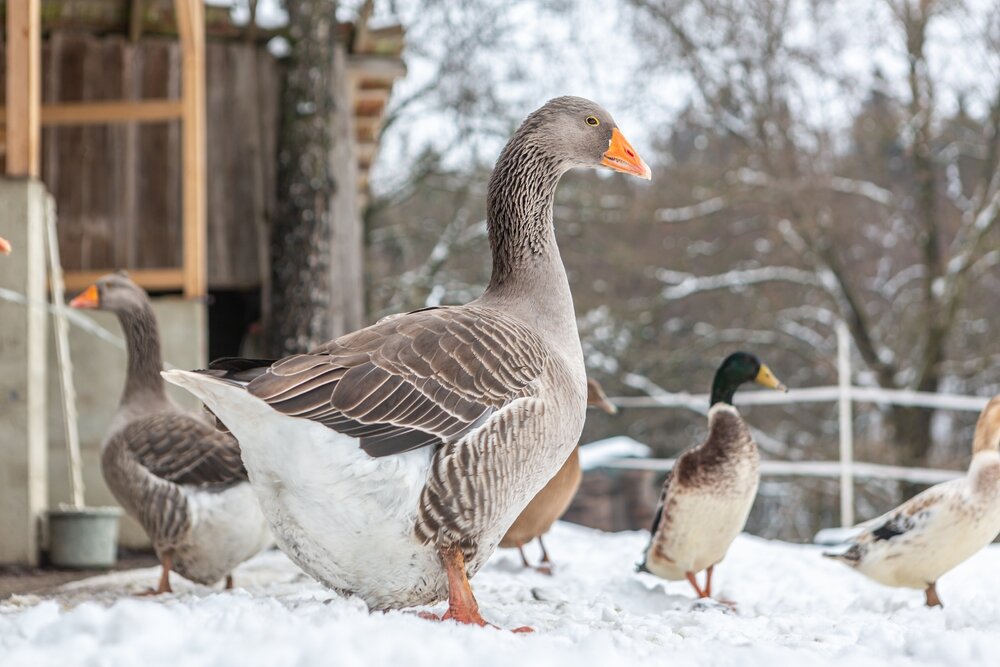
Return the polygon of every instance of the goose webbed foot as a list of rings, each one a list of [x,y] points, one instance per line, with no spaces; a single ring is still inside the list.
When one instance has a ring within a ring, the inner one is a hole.
[[[169,580],[169,574],[172,568],[172,558],[168,555],[161,560],[161,574],[157,589],[150,588],[137,594],[139,596],[153,596],[173,592]]]
[[[449,604],[448,609],[438,620],[442,621],[453,620],[460,623],[485,627],[498,627],[487,622],[480,614],[478,604],[473,593],[466,574],[465,559],[460,546],[456,545],[440,551],[440,556],[448,577],[449,589]],[[515,632],[533,632],[532,628],[525,626],[511,630]],[[432,619],[435,615],[424,612],[419,615],[423,618]]]

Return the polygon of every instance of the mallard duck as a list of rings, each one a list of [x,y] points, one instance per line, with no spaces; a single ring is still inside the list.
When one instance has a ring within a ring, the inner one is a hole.
[[[162,566],[160,582],[154,593],[172,592],[169,575],[172,570],[192,581],[209,586],[225,578],[227,589],[232,587],[231,571],[238,565],[274,543],[250,486],[235,437],[219,432],[200,416],[185,412],[167,396],[161,375],[162,365],[159,330],[147,293],[122,273],[103,276],[69,304],[75,308],[107,310],[116,314],[124,333],[128,358],[124,391],[109,430],[101,446],[101,468],[105,482],[118,502],[146,530]]]
[[[920,493],[890,512],[857,526],[853,536],[837,552],[828,552],[824,555],[841,561],[868,577],[884,585],[924,590],[926,606],[943,606],[936,590],[936,582],[943,575],[991,543],[1000,533],[1000,396],[993,398],[980,414],[974,435],[972,460],[964,477],[936,485]]]
[[[485,625],[467,579],[479,570],[528,501],[553,477],[578,442],[586,411],[586,374],[570,288],[556,242],[552,214],[555,189],[562,175],[571,168],[603,166],[649,179],[649,171],[603,108],[583,98],[565,97],[552,100],[527,117],[503,150],[491,177],[487,195],[487,224],[494,267],[485,294],[467,305],[427,308],[384,320],[311,350],[270,363],[228,359],[213,363],[206,373],[169,371],[166,378],[197,395],[239,440],[250,479],[282,549],[305,571],[330,588],[359,597],[376,610],[431,604],[448,597],[448,610],[441,618]]]
[[[759,456],[757,447],[746,424],[732,403],[735,391],[743,384],[752,381],[769,388],[786,390],[767,366],[752,354],[737,352],[727,357],[716,372],[712,387],[708,417],[709,435],[703,443],[682,453],[665,479],[651,530],[651,539],[639,569],[669,580],[687,579],[700,599],[711,597],[711,582],[714,566],[723,560],[730,545],[744,527],[756,495],[759,479]],[[699,586],[695,575],[706,570],[705,588]]]
[[[4,238],[0,236],[0,254],[9,255],[12,249],[10,242]]]
[[[578,448],[574,448],[569,457],[556,474],[528,504],[507,531],[500,543],[500,548],[518,548],[525,569],[531,567],[523,551],[523,546],[532,540],[537,538],[542,554],[541,564],[534,569],[545,574],[552,574],[551,562],[543,541],[542,537],[567,510],[580,485],[582,478]],[[599,408],[608,414],[616,414],[618,410],[607,398],[599,382],[588,377],[587,386],[587,406]]]

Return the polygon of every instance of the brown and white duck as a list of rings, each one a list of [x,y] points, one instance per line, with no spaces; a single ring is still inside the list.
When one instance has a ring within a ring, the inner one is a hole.
[[[853,536],[836,551],[823,554],[841,561],[873,580],[887,586],[924,590],[926,606],[942,606],[935,585],[939,578],[991,543],[1000,532],[1000,395],[992,399],[980,414],[974,435],[972,460],[966,476],[936,485],[920,493],[888,513],[857,526]]]
[[[743,529],[755,498],[759,481],[759,453],[749,429],[732,403],[735,392],[742,384],[753,381],[766,387],[785,390],[768,367],[752,354],[736,352],[726,358],[717,371],[713,382],[708,415],[709,434],[705,442],[682,453],[665,480],[651,531],[651,539],[639,569],[669,580],[688,580],[700,598],[711,597],[711,582],[714,566],[723,560],[732,542]],[[706,569],[705,588],[699,586],[695,575]]]
[[[542,538],[551,528],[554,523],[566,512],[581,483],[582,477],[579,455],[579,448],[574,448],[569,457],[556,474],[528,504],[507,531],[500,543],[500,548],[518,548],[525,569],[531,567],[524,553],[523,546],[537,538],[542,554],[541,563],[533,569],[545,574],[552,574],[552,564]],[[618,413],[618,408],[608,400],[599,382],[588,377],[587,386],[587,407],[595,407],[611,415]]]
[[[385,320],[314,349],[270,364],[223,360],[204,373],[169,371],[165,377],[200,397],[237,438],[253,485],[280,546],[306,572],[333,589],[358,596],[373,609],[388,609],[450,601],[444,619],[485,625],[468,582],[497,547],[506,530],[533,496],[552,478],[578,442],[586,411],[586,374],[569,283],[558,250],[553,223],[554,194],[563,173],[573,168],[607,167],[648,179],[649,171],[603,108],[583,98],[565,97],[552,100],[526,118],[499,156],[487,192],[487,220],[493,263],[491,280],[483,296],[466,305],[428,308]]]
[[[102,474],[107,485],[123,508],[143,526],[163,567],[156,593],[171,592],[169,573],[173,571],[196,583],[211,585],[226,577],[227,589],[232,586],[231,572],[236,566],[273,544],[269,529],[248,482],[236,439],[215,429],[205,418],[182,410],[167,396],[161,375],[162,359],[158,325],[146,292],[122,273],[106,275],[70,302],[74,308],[107,310],[116,314],[123,330],[128,356],[125,386],[119,405],[101,449]]]

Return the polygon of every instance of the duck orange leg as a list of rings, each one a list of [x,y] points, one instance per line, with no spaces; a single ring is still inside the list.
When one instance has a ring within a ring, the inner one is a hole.
[[[685,574],[687,579],[690,584],[695,590],[699,598],[703,598],[708,597],[707,593],[701,589],[697,582],[695,574],[691,572],[686,572]]]
[[[537,539],[542,552],[542,558],[540,564],[535,569],[542,574],[551,575],[553,574],[552,564],[541,537],[540,535]]]
[[[936,582],[932,582],[925,590],[926,604],[929,607],[944,607],[936,591]]]

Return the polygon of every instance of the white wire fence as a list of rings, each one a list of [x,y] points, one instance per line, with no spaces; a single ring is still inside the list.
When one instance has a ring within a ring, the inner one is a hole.
[[[740,392],[739,405],[778,405],[802,403],[837,402],[839,409],[839,461],[789,461],[767,460],[761,462],[760,475],[770,477],[797,477],[840,478],[840,513],[842,527],[854,525],[854,478],[891,480],[922,484],[934,484],[957,478],[963,473],[958,471],[887,465],[855,461],[853,449],[853,403],[857,402],[975,412],[980,412],[989,401],[986,397],[862,387],[851,385],[851,341],[845,324],[839,323],[837,328],[839,385],[789,390],[786,394],[770,391]],[[611,402],[622,408],[685,408],[703,412],[709,400],[709,394],[670,393],[664,392],[651,396],[610,398]],[[623,459],[604,464],[604,467],[665,472],[672,469],[675,459]]]

